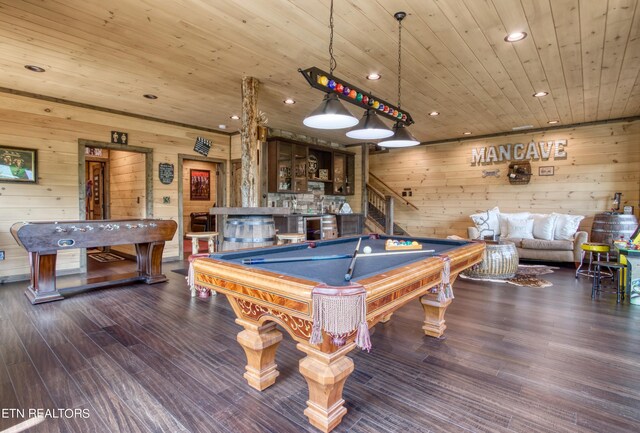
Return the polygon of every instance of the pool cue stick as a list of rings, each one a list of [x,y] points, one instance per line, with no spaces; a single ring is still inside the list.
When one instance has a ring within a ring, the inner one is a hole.
[[[358,256],[358,253],[362,238],[360,238],[357,244],[352,258],[344,278],[345,278],[345,281],[350,281],[351,278],[355,267],[356,260]]]
[[[312,256],[308,257],[292,257],[270,258],[261,258],[243,259],[241,264],[255,264],[278,263],[290,262],[305,261],[309,261],[330,260],[350,258],[353,257],[349,254],[342,254],[340,255]]]
[[[365,254],[360,254],[360,258],[372,257],[377,256],[388,256],[404,254],[428,253],[433,253],[436,251],[434,250],[413,250],[411,251],[406,251],[388,252],[384,252]]]

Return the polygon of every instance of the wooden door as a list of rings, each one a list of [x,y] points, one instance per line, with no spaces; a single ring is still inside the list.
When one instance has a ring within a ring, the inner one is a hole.
[[[86,220],[97,220],[107,218],[107,213],[105,206],[108,201],[106,200],[105,193],[107,190],[105,183],[105,162],[93,161],[87,161],[86,168]]]
[[[242,167],[241,160],[232,160],[231,163],[231,190],[230,207],[241,207],[241,183]]]

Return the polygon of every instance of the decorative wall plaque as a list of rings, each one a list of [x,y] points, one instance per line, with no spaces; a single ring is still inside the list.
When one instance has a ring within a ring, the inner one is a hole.
[[[197,137],[194,148],[193,150],[198,153],[204,156],[208,156],[208,154],[210,150],[212,142],[202,137]]]
[[[159,178],[162,184],[168,185],[172,183],[174,179],[174,165],[169,163],[159,163]]]
[[[111,143],[126,144],[124,145],[128,144],[128,133],[124,132],[116,131],[111,131]]]

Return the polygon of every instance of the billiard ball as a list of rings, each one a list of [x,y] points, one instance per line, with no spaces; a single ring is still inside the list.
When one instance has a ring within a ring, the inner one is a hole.
[[[372,251],[371,247],[369,246],[365,246],[363,249],[364,254],[370,254]]]

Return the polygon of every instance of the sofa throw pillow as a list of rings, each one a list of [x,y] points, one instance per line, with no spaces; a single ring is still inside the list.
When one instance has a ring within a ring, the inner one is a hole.
[[[511,218],[507,220],[508,234],[507,238],[533,239],[533,228],[534,220],[530,218],[524,219]]]
[[[558,214],[554,213],[557,217],[554,232],[554,240],[572,240],[577,232],[580,223],[584,218],[584,216],[578,215]]]
[[[500,231],[499,218],[500,212],[498,207],[494,207],[494,208],[487,211],[471,215],[470,217],[478,230],[479,230],[481,237],[490,235],[491,233],[485,230],[492,230],[494,235],[500,235]]]
[[[500,232],[502,237],[506,237],[508,234],[507,220],[515,218],[516,219],[526,219],[530,217],[530,212],[522,212],[520,213],[499,213],[499,220]]]
[[[554,235],[556,222],[557,218],[557,214],[533,214],[529,217],[533,219],[533,236],[535,239],[548,240],[554,240]]]

